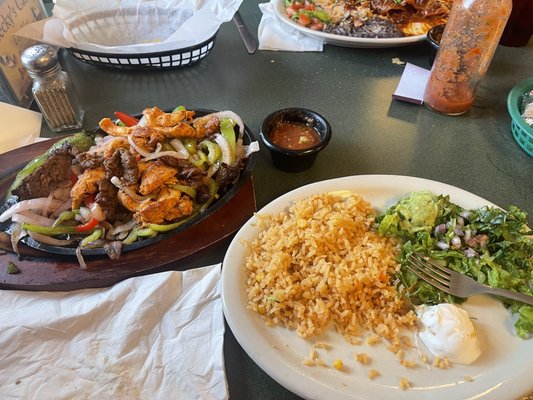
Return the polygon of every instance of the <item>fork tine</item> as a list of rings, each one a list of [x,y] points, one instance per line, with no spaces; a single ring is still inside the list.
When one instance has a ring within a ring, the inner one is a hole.
[[[448,281],[437,275],[423,265],[418,262],[411,257],[409,257],[405,266],[412,272],[419,277],[437,288],[444,291],[449,292],[450,289]]]
[[[436,263],[416,252],[412,252],[410,256],[415,257],[422,262],[428,267],[431,267],[436,273],[438,270],[441,275],[449,280],[451,276],[451,270]]]

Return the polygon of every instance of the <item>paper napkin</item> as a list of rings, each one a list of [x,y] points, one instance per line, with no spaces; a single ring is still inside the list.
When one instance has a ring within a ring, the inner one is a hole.
[[[0,101],[0,121],[3,121],[0,125],[0,154],[32,143],[37,139],[40,133],[42,116],[40,113],[6,103]]]
[[[230,21],[243,0],[164,0],[157,1],[135,0],[106,1],[96,0],[57,0],[54,6],[53,17],[24,26],[16,35],[57,46],[110,54],[131,53],[137,54],[168,51],[181,49],[201,43],[213,36],[223,23]]]
[[[259,6],[262,12],[262,17],[258,29],[259,50],[286,51],[302,52],[309,51],[323,51],[323,41],[303,34],[296,30],[282,23],[275,14],[274,9],[276,0],[272,0],[268,3],[261,3]]]
[[[211,399],[215,400],[228,398],[223,359],[224,326],[219,284],[221,265],[217,265],[181,272],[173,271],[132,278],[105,289],[87,289],[69,292],[50,292],[0,291],[0,398],[19,399]]]
[[[430,73],[430,71],[421,67],[408,63],[407,62],[398,85],[392,96],[395,99],[421,105],[423,102],[424,93]]]

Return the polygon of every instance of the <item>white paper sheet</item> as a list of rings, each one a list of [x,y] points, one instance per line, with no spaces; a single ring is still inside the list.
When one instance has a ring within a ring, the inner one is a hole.
[[[88,289],[70,292],[50,292],[0,291],[0,398],[5,399],[175,399],[228,399],[223,358],[223,344],[224,326],[219,284],[221,265],[217,265],[180,272],[174,271],[132,278],[105,289]]]
[[[17,148],[33,143],[39,136],[41,128],[42,115],[37,112],[2,102],[0,102],[0,121],[3,121],[0,125],[0,154],[4,153]]]
[[[116,54],[130,53],[135,54],[168,51],[192,46],[207,40],[217,32],[221,24],[230,20],[241,4],[243,0],[111,0],[107,1],[95,0],[57,0],[51,18],[28,25],[18,31],[16,35],[28,38],[64,48],[75,48],[88,51]]]
[[[276,16],[273,7],[276,0],[271,0],[271,2],[258,4],[262,12],[262,17],[258,29],[258,34],[259,50],[286,51],[302,52],[307,51],[323,51],[323,41],[305,35],[281,23]]]

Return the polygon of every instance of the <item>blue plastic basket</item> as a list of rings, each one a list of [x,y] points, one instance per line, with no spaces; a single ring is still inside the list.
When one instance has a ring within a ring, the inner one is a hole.
[[[511,126],[512,134],[517,142],[529,155],[533,157],[533,128],[527,124],[522,116],[519,108],[521,100],[524,94],[533,89],[533,77],[520,82],[515,86],[513,87],[508,96],[507,101],[507,105],[508,111],[512,119]]]

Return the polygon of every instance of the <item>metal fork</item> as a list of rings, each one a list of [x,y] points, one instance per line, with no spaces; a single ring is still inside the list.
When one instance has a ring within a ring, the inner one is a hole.
[[[462,274],[441,266],[431,261],[417,253],[411,253],[407,260],[406,266],[409,270],[422,279],[439,289],[458,297],[465,298],[475,294],[485,293],[504,297],[533,305],[533,296],[528,295],[500,288],[493,288],[478,282],[468,276]]]

